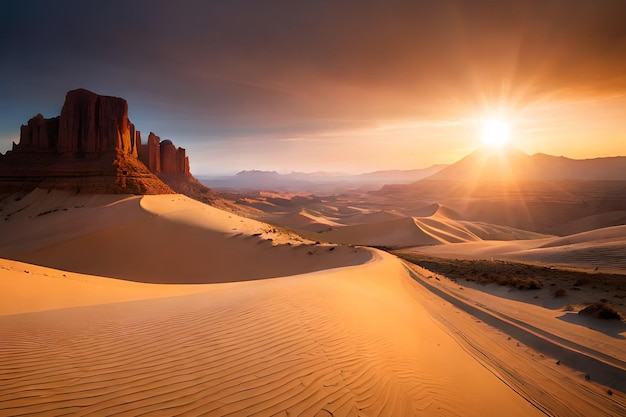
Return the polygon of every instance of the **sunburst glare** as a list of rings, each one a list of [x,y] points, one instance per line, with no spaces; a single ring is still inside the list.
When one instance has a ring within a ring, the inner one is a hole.
[[[506,145],[510,138],[510,124],[506,121],[502,119],[489,119],[484,122],[481,137],[483,144],[489,147],[500,148]]]

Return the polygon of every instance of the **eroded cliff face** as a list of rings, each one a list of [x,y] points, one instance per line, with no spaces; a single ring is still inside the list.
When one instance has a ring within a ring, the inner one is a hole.
[[[126,100],[121,98],[99,95],[83,89],[69,91],[62,109],[61,116],[49,119],[45,119],[40,113],[30,119],[27,125],[22,125],[19,143],[14,145],[13,151],[18,153],[43,152],[80,156],[120,152],[136,157],[138,136],[133,125],[128,118],[128,106]]]
[[[46,119],[40,114],[38,114],[30,119],[27,124],[21,126],[19,145],[13,144],[13,150],[19,149],[20,150],[34,152],[49,152],[55,148],[58,140],[59,120],[59,116],[51,119]]]
[[[165,174],[178,174],[190,176],[189,161],[184,148],[176,147],[171,140],[163,140],[152,132],[150,132],[147,143],[144,146],[139,139],[140,146],[138,147],[139,153],[139,158],[148,168],[152,172],[158,175],[162,173]]]
[[[175,147],[170,140],[161,141],[159,137],[151,132],[146,145],[142,146],[140,133],[128,119],[128,105],[126,100],[117,97],[103,96],[84,89],[68,91],[60,116],[48,119],[38,114],[21,127],[19,144],[14,143],[12,150],[5,155],[0,154],[0,192],[26,191],[37,187],[67,189],[85,193],[130,193],[153,194],[174,192],[157,175],[162,173],[191,178],[188,159],[184,149]]]
[[[128,103],[122,98],[98,95],[85,89],[78,89],[67,93],[60,118],[58,139],[56,150],[60,153],[85,154],[92,153],[105,153],[113,151],[122,152],[128,155],[137,156],[135,130],[128,118]]]

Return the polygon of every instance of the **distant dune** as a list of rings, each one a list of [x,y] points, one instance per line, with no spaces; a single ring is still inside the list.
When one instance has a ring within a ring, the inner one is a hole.
[[[476,222],[460,221],[447,216],[456,214],[452,211],[445,208],[438,207],[436,212],[430,216],[418,217],[402,217],[396,214],[382,212],[358,215],[360,220],[369,222],[333,228],[316,234],[307,233],[303,234],[311,239],[316,239],[328,242],[346,244],[354,244],[392,248],[414,246],[435,245],[488,240],[501,240],[535,239],[546,236],[509,227]],[[347,217],[343,219],[349,224],[353,217]],[[392,220],[383,220],[390,217]]]
[[[605,272],[613,272],[626,273],[626,226],[615,226],[558,238],[547,238],[513,241],[509,242],[493,241],[481,241],[434,247],[428,247],[415,249],[421,253],[437,256],[467,259],[485,259],[494,258],[536,262],[548,265],[573,266],[590,269],[598,269]]]

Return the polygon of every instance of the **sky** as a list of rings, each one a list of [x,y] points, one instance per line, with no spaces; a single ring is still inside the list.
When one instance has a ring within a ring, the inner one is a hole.
[[[486,119],[500,118],[510,123],[511,143],[528,154],[543,153],[578,158],[626,155],[626,0],[551,0],[325,1],[219,1],[4,1],[0,7],[0,153],[19,140],[19,127],[38,112],[47,117],[59,116],[66,92],[78,88],[127,99],[130,119],[145,138],[150,131],[187,149],[194,175],[232,174],[244,169],[309,172],[324,171],[359,173],[385,169],[424,168],[434,164],[453,163],[480,146],[481,129]]]

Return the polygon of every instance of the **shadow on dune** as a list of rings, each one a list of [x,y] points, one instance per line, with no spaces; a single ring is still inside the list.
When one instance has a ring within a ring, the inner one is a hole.
[[[294,275],[360,264],[368,262],[372,256],[370,251],[354,247],[307,244],[300,238],[266,224],[237,216],[176,195],[152,196],[151,204],[164,213],[160,214],[144,208],[143,198],[128,198],[112,204],[98,204],[92,207],[62,206],[68,210],[58,210],[42,216],[27,216],[3,224],[6,234],[0,237],[0,256],[9,259],[74,272],[148,283],[171,284],[204,284],[254,280]],[[40,202],[32,205],[35,211],[43,209]]]
[[[452,295],[428,283],[410,268],[405,266],[407,271],[413,280],[444,300],[491,326],[511,336],[530,347],[558,359],[564,364],[592,376],[595,381],[622,391],[626,390],[626,372],[624,367],[625,363],[619,359],[571,341],[527,323],[484,306],[476,306]]]
[[[626,339],[624,335],[626,332],[626,323],[620,320],[608,320],[582,316],[574,313],[565,313],[557,319],[570,323],[586,327],[600,332],[617,339]]]

